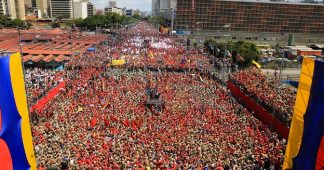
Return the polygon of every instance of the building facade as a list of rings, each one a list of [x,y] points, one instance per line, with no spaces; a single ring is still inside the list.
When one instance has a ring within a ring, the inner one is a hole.
[[[87,13],[88,17],[93,16],[95,11],[94,6],[93,4],[89,2],[88,4],[87,2]]]
[[[88,7],[87,9],[88,2],[84,2],[80,1],[78,2],[73,2],[73,18],[76,19],[80,18],[84,19],[88,17]]]
[[[253,1],[231,0],[190,0],[177,0],[176,30],[185,30],[194,32],[200,32],[202,36],[204,33],[215,36],[222,37],[217,31],[223,32],[223,34],[230,34],[239,36],[239,33],[250,35],[246,40],[251,40],[268,39],[278,40],[287,34],[295,34],[297,39],[299,36],[324,34],[324,5],[320,4],[291,3],[279,2],[265,2]],[[232,36],[231,39],[235,40],[237,37]]]
[[[11,19],[20,19],[25,20],[25,0],[0,0],[0,14],[8,16]]]
[[[117,8],[117,2],[114,0],[110,0],[109,3],[109,7]]]
[[[116,13],[120,15],[123,15],[123,9],[122,8],[112,7],[105,7],[104,11],[105,13],[110,12]]]
[[[37,7],[41,12],[43,18],[48,18],[49,16],[49,7],[48,0],[33,0],[32,2],[32,5],[33,7]],[[35,4],[33,1],[37,2]],[[34,6],[35,5],[37,6]]]
[[[160,12],[162,10],[166,10],[170,9],[170,7],[171,1],[169,0],[160,0]]]
[[[129,17],[133,16],[134,14],[134,10],[132,9],[126,9],[125,15]]]
[[[64,17],[69,18],[73,18],[73,13],[72,0],[50,0],[50,17],[53,18]]]
[[[6,15],[6,8],[7,4],[6,6],[6,1],[2,0],[0,0],[0,15]]]

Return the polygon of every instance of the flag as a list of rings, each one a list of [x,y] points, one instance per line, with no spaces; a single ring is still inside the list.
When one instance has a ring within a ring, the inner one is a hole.
[[[21,58],[19,52],[14,54],[7,54],[3,56],[0,56],[0,165],[1,169],[17,169],[21,170],[30,169],[36,169],[36,164],[32,140],[32,136],[28,110],[26,93],[24,83],[24,78]]]
[[[292,120],[288,141],[286,149],[285,158],[283,169],[320,169],[324,167],[324,129],[324,74],[324,63],[309,58],[305,58],[302,65],[301,75]]]
[[[261,65],[255,61],[253,60],[252,59],[252,64],[253,64],[258,68],[260,69],[261,67]]]
[[[118,122],[117,116],[116,118],[114,115],[110,115],[110,120],[116,122]]]
[[[94,128],[96,126],[97,120],[95,117],[93,117],[90,122],[91,128]]]
[[[242,62],[246,60],[241,56],[239,55],[241,54],[237,54],[236,58],[238,62]]]
[[[149,52],[149,57],[152,59],[156,58],[155,57],[152,51],[150,49]]]

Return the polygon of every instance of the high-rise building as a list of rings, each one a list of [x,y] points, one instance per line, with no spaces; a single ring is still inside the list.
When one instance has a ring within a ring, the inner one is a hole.
[[[170,4],[171,4],[170,0],[160,0],[160,11],[163,10],[171,9],[170,8]]]
[[[109,3],[109,7],[114,8],[118,7],[117,6],[117,2],[114,0],[110,0]]]
[[[25,20],[25,1],[23,0],[0,0],[0,14],[6,15],[7,16],[12,19],[16,19],[18,18],[24,20]]]
[[[157,15],[157,14],[160,10],[160,0],[152,0],[152,15]]]
[[[88,17],[95,15],[94,14],[95,8],[94,10],[94,6],[90,1],[87,5],[87,13]]]
[[[177,8],[177,0],[170,0],[170,8],[175,9]]]
[[[72,0],[50,0],[50,14],[51,18],[65,17],[66,18],[73,18],[73,10],[72,5],[73,7]]]
[[[32,7],[37,7],[37,0],[32,0],[31,3],[32,3]]]
[[[0,0],[0,15],[6,15],[6,5],[4,0]]]
[[[80,1],[74,1],[73,4],[73,18],[76,19],[80,18],[84,19],[88,17],[88,2]]]
[[[125,15],[129,17],[133,16],[134,14],[134,10],[132,9],[128,9],[125,11]]]
[[[32,6],[35,7],[36,7],[41,11],[42,17],[49,17],[49,7],[48,0],[32,0]]]
[[[122,8],[112,7],[105,7],[104,11],[105,13],[110,12],[116,13],[120,15],[123,15],[123,9]]]
[[[226,37],[234,40],[260,40],[265,41],[272,40],[277,41],[281,37],[287,33],[295,35],[295,41],[314,42],[320,43],[324,41],[324,5],[320,4],[293,3],[279,2],[243,1],[245,0],[219,0],[215,1],[197,0],[177,0],[177,8],[176,25],[178,30],[189,30],[193,32],[199,32],[200,35],[222,37],[221,35],[217,35],[217,30],[232,36],[230,37]],[[313,37],[314,34],[314,41],[306,38]],[[319,39],[321,34],[322,36],[321,41]]]

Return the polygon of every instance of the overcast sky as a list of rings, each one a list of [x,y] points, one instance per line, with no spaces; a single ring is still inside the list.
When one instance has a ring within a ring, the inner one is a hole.
[[[117,2],[117,7],[124,8],[122,7],[126,7],[128,9],[138,9],[142,11],[151,11],[151,6],[152,0],[116,0]],[[91,2],[95,5],[96,9],[104,9],[105,6],[108,6],[109,2],[109,0],[90,0],[90,2]]]

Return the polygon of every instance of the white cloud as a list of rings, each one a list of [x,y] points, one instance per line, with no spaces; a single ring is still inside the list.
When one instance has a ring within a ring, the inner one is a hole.
[[[142,11],[151,11],[152,1],[153,0],[116,0],[117,2],[117,6],[121,8],[126,7],[128,9],[138,9]],[[109,0],[90,0],[95,6],[98,9],[102,9],[109,4]]]

